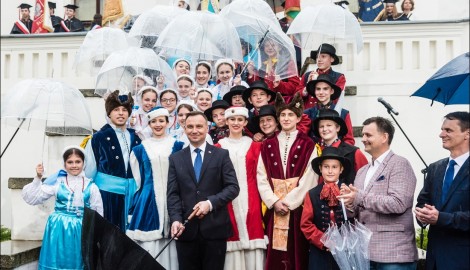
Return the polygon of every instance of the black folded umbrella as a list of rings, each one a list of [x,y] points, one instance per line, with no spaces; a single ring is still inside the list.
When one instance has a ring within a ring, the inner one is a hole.
[[[149,253],[137,244],[125,234],[116,226],[110,223],[95,211],[89,208],[85,208],[83,220],[82,235],[82,252],[85,268],[91,270],[117,270],[121,269],[130,270],[136,269],[143,270],[165,270]]]

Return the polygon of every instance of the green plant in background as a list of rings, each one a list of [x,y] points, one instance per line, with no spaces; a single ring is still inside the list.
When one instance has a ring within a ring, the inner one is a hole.
[[[426,228],[420,228],[416,230],[417,234],[416,239],[417,247],[423,249],[423,250],[427,250],[428,238],[428,229]],[[421,231],[424,230],[423,233],[423,239],[422,248],[421,245]]]
[[[0,242],[6,241],[11,239],[11,230],[7,228],[2,225],[1,226],[0,230],[1,230]]]

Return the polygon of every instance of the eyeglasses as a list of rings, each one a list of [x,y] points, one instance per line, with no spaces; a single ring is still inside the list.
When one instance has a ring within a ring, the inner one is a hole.
[[[172,103],[176,102],[176,99],[175,98],[171,98],[169,99],[161,99],[161,103]]]

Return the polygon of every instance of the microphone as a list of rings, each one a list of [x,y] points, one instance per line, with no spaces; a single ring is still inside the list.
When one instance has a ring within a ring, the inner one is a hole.
[[[378,102],[382,103],[388,111],[389,113],[391,112],[396,115],[400,115],[399,114],[396,110],[394,110],[392,106],[381,97],[377,98]]]

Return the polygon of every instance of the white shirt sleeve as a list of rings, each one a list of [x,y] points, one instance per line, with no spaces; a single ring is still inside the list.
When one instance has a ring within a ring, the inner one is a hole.
[[[100,192],[97,186],[93,183],[91,187],[90,188],[90,207],[97,212],[102,216],[103,216],[103,204]]]
[[[130,169],[131,167],[133,177],[136,183],[136,191],[140,189],[141,183],[140,166],[139,162],[136,157],[134,153],[134,151],[132,151],[130,157]]]
[[[43,203],[51,197],[56,195],[58,190],[58,185],[59,181],[57,181],[55,185],[46,185],[42,183],[41,179],[35,177],[32,182],[23,187],[22,193],[22,197],[27,204],[33,205],[37,205]]]
[[[92,144],[91,142],[92,138],[90,138],[85,148],[85,166],[84,170],[86,177],[91,178],[89,179],[94,179],[97,172],[97,168],[94,153],[92,148]]]

